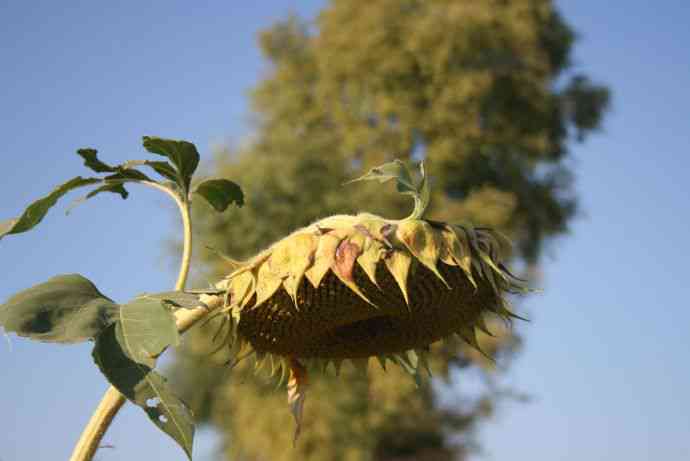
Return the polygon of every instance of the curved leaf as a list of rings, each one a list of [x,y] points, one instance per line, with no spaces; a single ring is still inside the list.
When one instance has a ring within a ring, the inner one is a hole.
[[[348,182],[349,183],[368,180],[376,180],[382,183],[386,182],[395,178],[397,190],[402,193],[412,193],[416,192],[416,187],[409,171],[406,165],[398,159],[373,168],[364,175]]]
[[[109,165],[101,161],[97,156],[97,150],[90,148],[83,148],[77,150],[77,154],[81,156],[84,160],[84,165],[98,173],[113,172],[118,170],[114,167]]]
[[[73,343],[92,339],[107,326],[115,321],[119,312],[119,306],[98,291],[92,282],[78,274],[68,274],[54,277],[45,282],[16,294],[0,307],[0,325],[8,332],[40,341],[64,343]]]
[[[126,168],[131,169],[136,166],[146,166],[151,168],[157,173],[161,176],[173,182],[177,183],[178,179],[177,172],[175,168],[169,163],[165,161],[134,160],[131,160],[124,163],[122,167]]]
[[[407,219],[421,219],[429,203],[430,193],[428,182],[426,176],[423,162],[420,164],[421,182],[416,185],[408,168],[401,160],[395,158],[395,160],[373,168],[364,175],[360,177],[347,182],[346,184],[359,181],[376,180],[383,183],[395,178],[397,191],[402,194],[411,195],[414,199],[415,204],[413,214]]]
[[[14,219],[0,223],[0,239],[9,234],[15,234],[25,232],[31,229],[41,222],[47,213],[57,202],[60,198],[72,190],[101,182],[101,180],[96,178],[84,178],[78,176],[62,184],[47,195],[29,205],[19,218]]]
[[[210,179],[202,182],[196,186],[194,192],[204,197],[209,204],[218,212],[222,212],[226,210],[229,205],[234,202],[237,206],[242,207],[244,203],[244,196],[240,186],[232,181],[225,179]]]
[[[98,159],[97,155],[98,150],[90,148],[77,149],[77,154],[81,156],[84,160],[84,165],[89,168],[98,173],[115,173],[106,177],[105,180],[116,180],[125,179],[145,181],[151,181],[150,177],[132,167],[139,163],[135,161],[124,162],[124,164],[112,166]]]

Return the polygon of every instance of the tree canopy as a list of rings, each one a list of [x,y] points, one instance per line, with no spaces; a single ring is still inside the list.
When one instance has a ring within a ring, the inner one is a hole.
[[[570,55],[576,35],[549,0],[332,0],[313,24],[292,16],[262,32],[258,41],[271,67],[251,94],[255,132],[237,148],[220,151],[215,167],[219,176],[238,178],[246,194],[246,207],[220,215],[199,212],[195,219],[202,242],[235,258],[247,257],[297,228],[330,214],[365,211],[400,219],[411,211],[407,200],[376,185],[342,185],[369,167],[397,158],[412,162],[425,159],[433,190],[430,218],[452,222],[468,222],[501,230],[515,242],[514,260],[529,266],[537,264],[544,245],[566,231],[577,210],[569,144],[580,141],[599,127],[610,97],[607,88],[574,71]],[[347,369],[340,375],[315,378],[305,412],[303,435],[296,447],[292,447],[292,423],[283,392],[266,376],[254,374],[247,362],[228,374],[223,350],[213,355],[213,322],[191,334],[173,366],[176,380],[200,420],[215,425],[224,435],[224,455],[233,460],[425,460],[462,459],[476,447],[473,431],[506,391],[495,383],[521,341],[502,324],[493,325],[497,337],[481,336],[482,346],[498,358],[494,368],[482,356],[460,345],[447,343],[432,346],[434,379],[418,389],[409,377],[395,370],[372,370],[366,379]],[[211,280],[229,273],[230,265],[211,250],[201,253]],[[483,378],[475,391],[461,393],[453,383],[471,372]]]

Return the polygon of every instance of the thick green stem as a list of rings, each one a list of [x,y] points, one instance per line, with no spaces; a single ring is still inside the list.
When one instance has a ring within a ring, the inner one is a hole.
[[[125,398],[118,390],[111,386],[105,394],[84,430],[73,451],[70,461],[91,461],[95,454],[105,433],[116,415],[125,402]],[[177,205],[182,219],[183,229],[183,248],[182,259],[175,289],[179,291],[184,290],[188,276],[192,253],[192,231],[189,201],[186,197],[182,198],[179,194],[165,186],[153,182],[137,182],[159,190],[170,196]],[[192,309],[180,309],[175,313],[178,330],[185,331],[206,315],[209,311],[222,304],[222,297],[215,296],[202,299],[205,305]]]
[[[164,192],[172,198],[178,207],[182,221],[183,229],[183,248],[182,259],[178,276],[174,289],[180,291],[184,290],[188,276],[192,254],[192,226],[190,212],[190,202],[188,197],[184,197],[167,187],[155,182],[141,181],[140,183]]]

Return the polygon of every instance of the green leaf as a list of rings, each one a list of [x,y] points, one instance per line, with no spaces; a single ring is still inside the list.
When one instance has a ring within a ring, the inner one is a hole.
[[[154,424],[177,442],[191,460],[194,432],[193,416],[190,410],[171,390],[164,377],[153,370],[154,359],[134,360],[140,353],[131,350],[131,341],[135,339],[131,330],[126,336],[122,323],[118,322],[108,328],[97,337],[92,355],[98,367],[112,385],[131,401],[143,409]]]
[[[417,190],[412,179],[410,172],[404,163],[398,159],[393,161],[373,168],[364,175],[348,182],[349,183],[368,180],[376,180],[383,183],[395,178],[397,190],[402,193],[415,194]]]
[[[157,173],[161,176],[173,182],[177,183],[178,179],[177,171],[175,169],[171,164],[165,161],[132,160],[127,162],[123,165],[125,168],[129,168],[140,165],[147,166],[151,168]]]
[[[420,165],[421,179],[419,185],[416,185],[408,168],[401,160],[397,159],[393,161],[373,168],[364,175],[348,182],[346,184],[359,181],[376,180],[383,183],[395,178],[397,191],[402,194],[411,195],[414,199],[415,204],[413,213],[406,219],[421,219],[429,203],[430,197],[430,190],[426,176],[423,161]]]
[[[59,186],[46,196],[32,203],[23,213],[19,218],[14,219],[0,223],[0,239],[9,234],[15,234],[25,232],[31,229],[41,222],[51,207],[55,205],[60,198],[72,190],[89,185],[101,182],[101,180],[96,178],[83,178],[79,176],[68,181]]]
[[[54,277],[45,282],[25,290],[13,296],[4,304],[0,306],[0,325],[8,332],[40,341],[64,343],[73,343],[80,342],[93,338],[106,327],[117,319],[120,307],[98,291],[92,282],[78,274],[68,274]]]
[[[81,156],[84,160],[84,165],[98,173],[113,172],[117,171],[116,167],[111,166],[99,160],[97,156],[97,150],[90,148],[83,148],[77,150],[77,154]]]
[[[126,199],[129,195],[128,191],[124,187],[124,185],[120,182],[113,182],[105,181],[103,186],[97,188],[88,193],[85,197],[85,199],[89,199],[100,193],[105,192],[115,193],[121,195],[122,199]]]
[[[210,179],[202,182],[196,186],[194,192],[204,197],[207,201],[217,212],[224,212],[230,204],[234,202],[237,206],[242,207],[244,203],[244,195],[239,185],[227,179]]]
[[[127,352],[131,358],[141,363],[153,363],[154,358],[170,345],[177,346],[179,342],[179,334],[175,323],[175,319],[170,309],[163,304],[160,299],[148,298],[137,298],[121,307],[118,325],[118,330],[123,340]]]
[[[160,175],[174,182],[177,182],[177,173],[174,167],[167,162],[163,161],[146,161],[145,165],[150,167]]]
[[[103,192],[107,192],[119,194],[123,200],[128,198],[129,192],[125,189],[123,180],[103,180],[104,185],[96,188],[84,196],[76,199],[70,204],[66,212],[69,215],[73,209],[91,198]]]
[[[152,153],[167,157],[174,166],[176,170],[176,181],[185,193],[189,190],[191,179],[199,163],[200,157],[195,145],[186,141],[166,139],[155,137],[143,136],[143,144],[145,149]]]
[[[77,154],[81,156],[84,160],[84,165],[89,168],[98,173],[116,173],[106,177],[105,180],[117,180],[124,179],[144,181],[152,181],[149,177],[143,173],[133,168],[138,162],[134,161],[130,161],[120,165],[112,166],[101,161],[97,156],[97,150],[90,148],[77,149]]]

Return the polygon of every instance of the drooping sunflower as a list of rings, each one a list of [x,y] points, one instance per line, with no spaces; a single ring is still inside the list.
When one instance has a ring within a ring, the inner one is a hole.
[[[383,368],[389,360],[417,377],[426,366],[426,352],[431,343],[455,335],[479,350],[475,330],[487,331],[484,316],[490,312],[508,321],[517,316],[510,311],[506,294],[526,291],[522,281],[513,276],[503,264],[504,256],[510,245],[506,238],[491,229],[448,224],[422,218],[430,196],[422,163],[420,183],[416,184],[403,162],[395,161],[373,169],[358,180],[396,180],[398,191],[414,197],[415,209],[411,216],[402,220],[391,220],[368,213],[330,216],[294,232],[247,261],[235,263],[235,269],[217,286],[227,291],[227,302],[223,311],[226,343],[234,356],[241,358],[253,353],[258,367],[270,362],[272,372],[288,373],[288,399],[299,429],[307,382],[307,368],[327,369],[330,365],[337,374],[343,361],[350,360],[357,368],[365,370],[371,357],[376,357]]]

